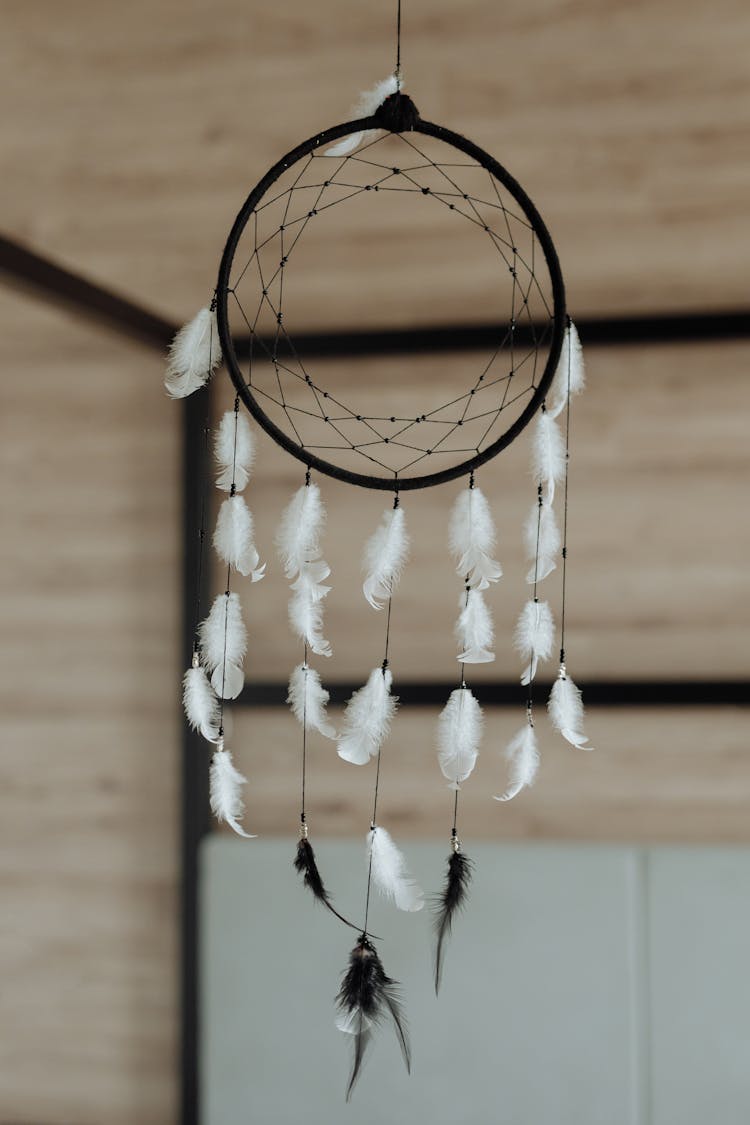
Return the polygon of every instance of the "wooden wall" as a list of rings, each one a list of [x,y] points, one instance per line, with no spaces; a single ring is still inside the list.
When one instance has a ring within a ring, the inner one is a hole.
[[[0,998],[0,1121],[37,1125],[162,1125],[175,1115],[178,846],[178,721],[177,717],[179,572],[179,410],[162,395],[160,360],[121,339],[6,291],[3,303],[3,340],[7,354],[0,420],[4,530],[2,601],[2,712],[0,893],[4,903],[0,942],[3,982]]]
[[[4,290],[0,321],[6,356],[0,420],[4,502],[2,848],[0,1121],[31,1125],[167,1125],[176,1115],[177,777],[178,715],[179,409],[162,397],[159,358],[122,338],[44,307],[11,285]],[[386,74],[392,65],[392,12],[367,4],[263,5],[230,0],[209,4],[7,0],[0,56],[10,106],[2,141],[5,233],[181,322],[211,291],[221,243],[239,203],[273,158],[303,137],[343,117],[357,90]],[[404,65],[411,93],[426,116],[462,131],[495,153],[527,187],[546,217],[564,264],[571,306],[576,315],[742,307],[745,303],[748,173],[746,150],[748,8],[738,1],[636,3],[412,0],[405,5]],[[581,557],[571,584],[578,676],[746,676],[747,532],[739,531],[746,473],[747,347],[601,351],[590,359],[591,391],[581,406],[575,535]],[[547,755],[538,793],[496,822],[490,805],[477,813],[482,834],[746,840],[745,713],[649,713],[591,718],[601,756],[578,759],[559,749]],[[261,729],[279,738],[277,757],[248,737],[241,762],[256,778],[268,754],[269,770],[250,799],[250,812],[265,831],[277,823],[261,806],[284,813],[280,768],[296,751],[270,713]],[[295,657],[282,620],[283,584],[276,574],[255,621],[268,652],[264,673],[282,675]],[[258,509],[259,536],[268,555],[275,513],[299,474],[262,445],[265,497]],[[358,304],[347,292],[310,312],[310,327],[345,327],[374,320],[366,274]],[[401,639],[403,663],[442,678],[453,657],[421,639],[405,615]],[[342,638],[357,579],[350,573],[329,620]],[[451,292],[451,318],[472,319],[471,288]],[[357,549],[377,502],[348,517]],[[362,671],[353,645],[342,639],[337,668]],[[332,558],[343,577],[353,546],[332,540]],[[442,518],[428,498],[414,520],[429,530]],[[354,826],[358,795],[342,793],[336,809]],[[417,830],[429,832],[443,791],[436,788]],[[489,751],[481,764],[488,790],[496,786],[496,760]],[[509,594],[496,611],[503,627],[518,609]],[[433,285],[428,304],[441,317],[441,285]],[[509,542],[509,575],[521,565]]]

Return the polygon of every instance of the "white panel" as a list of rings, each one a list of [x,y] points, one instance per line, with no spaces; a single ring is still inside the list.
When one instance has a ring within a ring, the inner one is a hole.
[[[414,1053],[412,1078],[406,1076],[391,1028],[381,1028],[350,1107],[344,1103],[349,1043],[333,1026],[333,998],[355,937],[308,900],[291,868],[293,841],[258,841],[247,845],[218,835],[208,840],[202,855],[203,935],[203,1033],[204,1125],[236,1125],[237,1121],[346,1123],[429,1122],[433,1125],[483,1125],[500,1120],[522,1125],[635,1125],[637,1112],[633,973],[638,962],[633,950],[636,861],[632,849],[483,845],[470,849],[478,865],[471,904],[455,929],[439,1001],[432,994],[429,915],[403,915],[377,900],[371,918],[386,971],[403,983]],[[362,841],[329,841],[316,845],[321,870],[341,909],[357,916],[364,892],[364,851]],[[440,887],[446,844],[407,843],[408,859],[427,891]]]
[[[748,974],[748,951],[750,947],[750,850],[706,849],[659,850],[651,853],[649,878],[652,1013],[653,1125],[703,1125],[710,1120],[724,1125],[747,1125],[750,1108],[750,986]]]

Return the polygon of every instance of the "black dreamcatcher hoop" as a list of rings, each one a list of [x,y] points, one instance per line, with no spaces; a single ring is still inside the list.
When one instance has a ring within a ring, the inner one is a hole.
[[[294,865],[316,900],[359,934],[337,997],[339,1027],[354,1043],[349,1098],[375,1025],[391,1018],[407,1065],[411,1056],[396,983],[385,974],[369,924],[372,889],[403,911],[419,911],[425,900],[397,846],[378,818],[382,751],[397,713],[390,652],[392,598],[410,549],[402,494],[465,477],[466,485],[452,507],[448,542],[461,582],[457,634],[458,681],[439,717],[435,736],[439,769],[452,792],[450,850],[443,888],[435,902],[434,983],[439,989],[446,941],[468,893],[473,868],[458,836],[459,792],[474,769],[482,737],[483,713],[467,681],[470,666],[494,661],[494,626],[485,595],[501,577],[491,505],[474,480],[476,472],[504,449],[534,420],[531,463],[536,492],[524,531],[530,593],[519,615],[514,642],[524,664],[520,682],[527,687],[524,724],[507,745],[508,777],[500,801],[510,800],[533,782],[540,762],[532,701],[538,666],[554,653],[556,630],[550,604],[539,596],[540,584],[561,565],[560,665],[547,705],[551,726],[575,747],[588,749],[580,691],[567,674],[565,644],[570,399],[584,387],[583,358],[574,325],[566,314],[563,279],[552,240],[536,208],[520,185],[496,160],[466,138],[422,119],[401,85],[400,67],[364,101],[354,119],[315,135],[276,163],[251,192],[234,222],[222,256],[214,300],[176,335],[165,382],[173,398],[202,387],[223,356],[236,392],[234,407],[222,417],[213,437],[218,488],[227,494],[220,506],[212,543],[226,568],[225,583],[204,620],[198,591],[193,659],[183,681],[187,720],[213,746],[209,793],[214,814],[243,836],[241,787],[245,782],[224,742],[224,708],[243,688],[247,636],[233,575],[264,579],[249,509],[242,495],[253,469],[254,438],[242,405],[272,439],[305,466],[304,480],[282,515],[275,545],[290,587],[289,624],[302,645],[302,660],[290,675],[288,703],[302,729],[300,821]],[[372,245],[380,243],[384,226],[396,222],[398,248],[408,255],[411,231],[427,206],[447,220],[435,263],[442,282],[454,266],[455,231],[469,232],[471,260],[489,250],[490,269],[472,292],[498,330],[486,357],[455,360],[442,376],[411,383],[379,366],[376,378],[359,380],[298,345],[312,291],[319,307],[325,296],[320,260],[349,242],[340,218],[353,208]],[[360,487],[392,492],[393,502],[363,549],[364,597],[375,610],[386,609],[382,659],[348,702],[338,731],[325,712],[329,698],[312,658],[332,655],[323,631],[323,606],[331,588],[322,543],[325,509],[314,471]],[[375,758],[372,809],[367,836],[367,877],[362,924],[350,921],[333,906],[310,843],[306,790],[309,739],[333,739],[343,762],[366,767]],[[561,531],[555,515],[556,488],[563,495]]]
[[[555,248],[538,211],[516,180],[490,155],[457,133],[423,120],[409,96],[396,91],[370,117],[338,125],[308,139],[275,164],[249,195],[231,230],[221,262],[216,293],[219,335],[225,362],[240,399],[262,428],[284,449],[311,468],[351,484],[382,490],[414,490],[464,477],[502,451],[524,429],[544,401],[559,360],[566,323],[564,285]],[[434,401],[408,415],[371,412],[323,384],[296,345],[284,306],[289,298],[288,276],[309,225],[356,198],[394,195],[425,198],[473,226],[491,245],[506,283],[496,294],[494,319],[498,325],[497,344],[479,371],[464,376],[465,385],[452,387],[448,402]],[[349,153],[335,143],[352,137],[366,142]],[[356,471],[357,462],[371,471]]]

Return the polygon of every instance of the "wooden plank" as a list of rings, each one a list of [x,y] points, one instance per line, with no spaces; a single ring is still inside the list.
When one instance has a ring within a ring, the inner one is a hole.
[[[569,519],[568,655],[575,676],[581,679],[742,678],[747,675],[746,639],[750,618],[747,566],[750,538],[741,518],[750,459],[744,421],[750,409],[747,344],[587,350],[589,390],[574,404]],[[403,496],[412,539],[411,558],[393,603],[390,656],[397,679],[446,681],[457,672],[453,627],[461,588],[446,549],[448,513],[459,483]],[[361,595],[361,548],[390,499],[326,479],[322,486],[329,512],[324,554],[331,565],[333,589],[325,604],[326,629],[335,650],[332,659],[317,661],[325,678],[349,682],[364,675],[381,660],[386,622],[368,607]],[[249,680],[284,680],[302,654],[286,623],[287,586],[274,552],[274,535],[281,511],[303,479],[303,467],[260,434],[254,479],[246,496],[256,518],[257,544],[270,569],[260,586],[237,580],[245,605],[251,640],[247,666]],[[520,531],[535,494],[528,473],[528,443],[524,436],[477,475],[492,504],[500,533],[499,553],[506,574],[487,595],[497,625],[496,663],[471,669],[474,680],[514,680],[520,668],[511,641],[515,621],[528,592]],[[388,387],[413,407],[423,389],[451,376],[455,364],[478,368],[480,356],[330,363],[323,370],[332,387]],[[559,613],[560,571],[556,571],[539,589]],[[223,589],[224,575],[215,573],[214,589]],[[232,406],[224,383],[222,406]]]
[[[33,7],[9,0],[2,51],[3,72],[16,110],[5,133],[7,220],[11,233],[182,321],[210,293],[223,240],[244,196],[270,165],[300,140],[345,117],[357,91],[382,77],[393,64],[394,30],[391,9],[303,3],[252,12],[238,0],[219,0],[209,8],[139,0],[118,9],[83,0],[63,9],[49,0]],[[497,155],[526,187],[548,220],[567,275],[571,307],[580,313],[718,308],[745,304],[748,172],[741,138],[747,130],[748,78],[744,46],[750,32],[750,11],[740,0],[720,0],[711,7],[668,0],[626,6],[585,0],[572,6],[549,0],[531,10],[521,1],[470,0],[458,9],[448,0],[437,0],[405,10],[404,65],[409,89],[425,116],[464,133]],[[379,323],[386,313],[397,323],[476,317],[478,297],[492,279],[484,262],[447,263],[429,225],[410,240],[407,256],[379,258],[364,217],[347,259],[331,241],[319,256],[319,300],[306,308],[310,328]]]
[[[8,1030],[0,1049],[0,1119],[33,1125],[165,1124],[176,1117],[176,1034],[178,731],[178,445],[180,412],[163,395],[158,360],[110,335],[79,326],[74,319],[5,293],[2,320],[9,375],[0,391],[0,485],[7,525],[0,604],[3,620],[1,693],[6,749],[0,769],[4,799],[0,877],[6,921],[0,940],[5,982],[0,1001],[0,1019]]]
[[[467,842],[473,839],[552,839],[679,843],[748,842],[750,835],[746,811],[750,792],[750,767],[746,752],[748,721],[744,710],[725,708],[679,710],[589,709],[587,728],[596,752],[575,752],[549,728],[541,700],[536,713],[542,763],[536,784],[511,802],[497,803],[491,797],[504,791],[508,771],[502,750],[524,720],[523,709],[486,709],[486,728],[477,768],[461,790],[458,830]],[[383,753],[378,819],[403,838],[449,838],[453,798],[436,763],[434,741],[437,711],[405,708],[399,713]],[[301,738],[296,721],[285,711],[238,708],[231,713],[230,742],[239,768],[248,776],[247,822],[251,831],[264,835],[291,835],[298,823]],[[309,753],[307,817],[313,837],[365,834],[371,814],[375,766],[355,767],[338,759],[334,744],[313,734]]]

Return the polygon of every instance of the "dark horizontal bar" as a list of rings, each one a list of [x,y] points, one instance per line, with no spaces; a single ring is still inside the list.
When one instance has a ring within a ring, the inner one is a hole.
[[[162,351],[172,339],[177,326],[140,305],[57,264],[11,238],[0,236],[0,271],[57,304],[61,304]],[[416,328],[305,332],[294,335],[295,350],[305,358],[424,354],[494,349],[498,341],[498,324],[443,324]],[[738,311],[576,318],[579,333],[586,346],[616,346],[679,343],[750,338],[750,311]],[[519,347],[531,340],[531,330],[518,325],[515,338]],[[274,340],[263,338],[259,346],[273,352]],[[248,341],[237,340],[238,355],[248,348]]]
[[[136,303],[86,279],[15,241],[0,235],[0,270],[23,286],[53,302],[115,329],[134,339],[163,351],[172,339],[176,330],[173,324]]]
[[[594,681],[581,684],[586,705],[598,707],[682,707],[750,706],[750,681],[669,681],[653,680],[648,681]],[[402,705],[417,707],[441,707],[457,684],[452,682],[399,682],[393,687]],[[472,690],[481,703],[490,706],[524,706],[527,691],[518,682],[472,683]],[[276,708],[285,706],[287,691],[286,683],[267,682],[246,684],[236,704],[261,708]],[[362,683],[325,683],[333,705],[342,705]],[[539,682],[536,686],[535,697],[545,701],[552,684]]]
[[[495,324],[456,324],[403,329],[376,329],[364,331],[319,332],[295,334],[293,338],[294,351],[306,360],[312,358],[350,358],[359,356],[400,355],[494,350],[498,344],[499,326]],[[750,338],[750,313],[740,311],[698,314],[679,314],[576,319],[576,327],[585,346],[632,346]],[[514,333],[515,348],[530,347],[543,333],[544,325],[532,327],[519,324]],[[285,355],[284,340],[261,337],[256,346],[256,355],[272,354]],[[236,341],[238,359],[249,355],[249,337]]]

